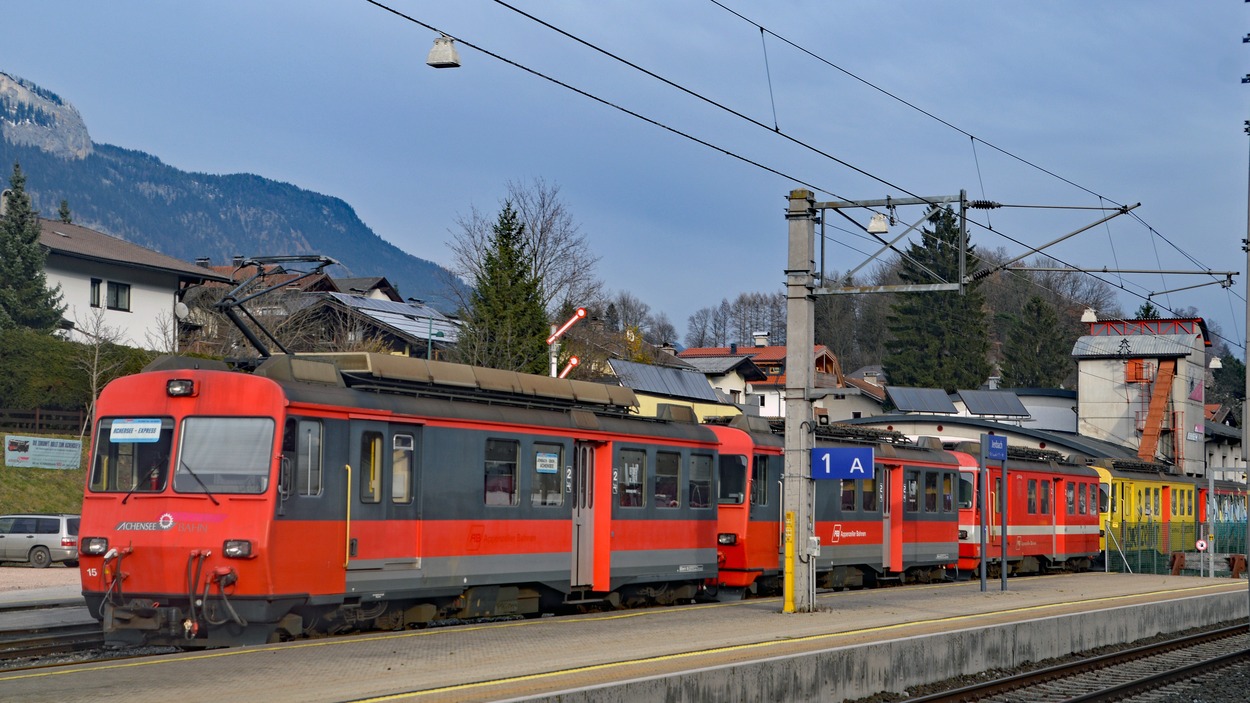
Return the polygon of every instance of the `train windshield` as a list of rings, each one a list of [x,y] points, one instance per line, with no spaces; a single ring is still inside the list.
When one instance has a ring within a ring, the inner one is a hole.
[[[718,504],[741,504],[745,501],[746,481],[746,457],[741,455],[732,455],[722,454],[719,458],[719,479]]]
[[[172,418],[104,418],[100,420],[94,445],[89,489],[94,492],[153,493],[165,490],[168,476],[174,424]]]
[[[274,444],[275,422],[270,418],[207,417],[189,417],[183,420],[180,434],[179,449],[173,485],[176,492],[191,493],[228,494],[232,493],[255,494],[263,493],[268,488],[270,471],[275,453]]]

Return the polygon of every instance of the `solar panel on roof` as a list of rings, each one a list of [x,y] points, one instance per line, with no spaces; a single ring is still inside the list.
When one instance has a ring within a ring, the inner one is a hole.
[[[650,365],[616,359],[608,361],[622,384],[638,392],[651,393],[686,399],[713,402],[719,401],[703,373]]]
[[[1028,417],[1030,414],[1015,393],[1009,391],[993,390],[962,390],[957,392],[969,413],[973,415],[992,416]]]
[[[910,388],[887,386],[887,392],[896,408],[902,412],[916,412],[946,414],[956,414],[957,410],[944,390],[923,388]]]

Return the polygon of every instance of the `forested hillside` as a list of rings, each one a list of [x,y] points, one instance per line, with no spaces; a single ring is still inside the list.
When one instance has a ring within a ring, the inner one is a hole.
[[[234,256],[317,254],[333,257],[344,266],[328,271],[336,277],[386,276],[406,296],[423,299],[450,311],[453,297],[445,288],[451,277],[438,265],[405,252],[378,236],[340,199],[250,174],[216,175],[184,172],[147,153],[91,142],[77,112],[61,98],[26,81],[0,74],[0,137],[0,179],[5,187],[14,162],[20,163],[33,204],[45,217],[56,218],[62,200],[67,201],[74,222],[190,262],[206,256],[216,264],[228,263]]]

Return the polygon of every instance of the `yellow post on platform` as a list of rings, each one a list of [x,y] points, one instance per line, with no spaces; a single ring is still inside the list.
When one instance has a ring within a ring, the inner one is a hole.
[[[793,511],[787,511],[785,515],[784,532],[784,581],[783,585],[784,597],[783,613],[796,613],[795,602],[795,580],[794,576],[796,567],[795,558],[796,553],[794,540],[795,532],[795,515]]]

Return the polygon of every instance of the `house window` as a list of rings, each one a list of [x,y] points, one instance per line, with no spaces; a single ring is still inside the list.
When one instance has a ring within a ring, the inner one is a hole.
[[[102,279],[92,278],[90,281],[90,306],[94,308],[100,307],[101,303],[101,289]]]
[[[1154,373],[1154,365],[1150,362],[1144,359],[1129,359],[1126,363],[1126,383],[1149,383],[1153,381]]]
[[[130,285],[110,281],[107,285],[107,295],[106,304],[108,309],[113,310],[130,311]]]

